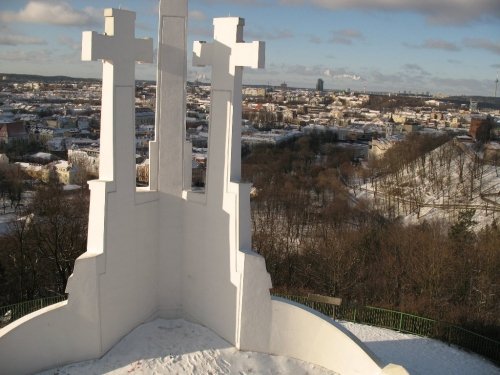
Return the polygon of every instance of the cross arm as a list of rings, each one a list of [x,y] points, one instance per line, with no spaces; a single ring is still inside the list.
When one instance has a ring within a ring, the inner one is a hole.
[[[213,44],[202,41],[195,41],[193,44],[193,55],[192,62],[193,66],[204,66],[212,64],[212,58]]]
[[[112,59],[110,52],[111,44],[108,36],[92,31],[84,31],[82,34],[82,61],[94,61],[100,59],[107,60]]]
[[[129,41],[112,36],[100,34],[94,31],[85,31],[82,35],[82,61],[109,60],[128,58],[132,57],[134,61],[149,63],[153,63],[153,41],[151,38],[143,39],[133,39]],[[125,50],[128,48],[131,53]]]
[[[265,42],[259,41],[255,41],[250,43],[236,43],[233,49],[231,58],[233,66],[237,66],[248,67],[256,69],[265,67]]]

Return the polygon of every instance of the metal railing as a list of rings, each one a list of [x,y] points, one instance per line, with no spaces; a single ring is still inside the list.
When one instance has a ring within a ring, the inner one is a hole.
[[[500,342],[457,326],[427,318],[401,312],[368,306],[363,307],[357,306],[335,306],[325,303],[310,301],[306,296],[297,296],[278,294],[274,295],[305,305],[334,319],[347,321],[395,330],[401,332],[414,334],[420,336],[432,338],[467,349],[490,359],[497,363],[500,363]]]
[[[21,303],[4,306],[0,307],[0,328],[1,328],[26,315],[33,312],[50,305],[66,300],[68,298],[63,295],[61,296],[48,297],[35,300],[27,301]]]

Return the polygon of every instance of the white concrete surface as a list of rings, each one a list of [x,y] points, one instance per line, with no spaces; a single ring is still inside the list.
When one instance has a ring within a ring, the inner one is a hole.
[[[343,375],[383,374],[402,375],[408,374],[401,366],[390,364],[386,366],[359,340],[347,330],[327,317],[309,308],[305,308],[299,304],[276,297],[272,297],[272,325],[269,352],[279,355],[285,355],[325,367]]]

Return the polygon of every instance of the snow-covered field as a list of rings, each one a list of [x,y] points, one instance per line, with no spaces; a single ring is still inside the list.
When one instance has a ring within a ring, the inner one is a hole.
[[[319,374],[335,374],[324,368],[286,357],[250,352],[239,352],[227,342],[205,327],[182,320],[165,320],[159,319],[136,328],[100,359],[73,364],[41,373],[42,375],[89,374],[232,374],[238,375],[259,374]],[[385,362],[399,363],[406,367],[412,375],[500,375],[500,369],[481,357],[450,347],[437,341],[399,333],[389,330],[349,323],[341,324],[366,342],[369,348]]]

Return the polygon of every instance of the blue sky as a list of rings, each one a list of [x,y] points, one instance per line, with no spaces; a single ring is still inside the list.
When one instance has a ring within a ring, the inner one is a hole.
[[[493,96],[497,73],[500,69],[500,0],[191,0],[188,7],[190,13],[188,51],[192,48],[193,40],[212,40],[212,17],[239,16],[246,19],[245,41],[266,40],[266,70],[245,69],[244,82],[250,84],[279,84],[285,81],[289,86],[314,87],[318,78],[323,78],[327,89],[350,89],[376,91],[404,91]],[[103,8],[120,7],[137,12],[136,37],[153,37],[156,44],[158,0],[71,0],[0,0],[0,72],[83,77],[101,77],[100,62],[80,62],[81,33],[86,30],[103,31]],[[136,73],[137,79],[155,79],[155,67],[150,64],[137,65]],[[192,68],[189,54],[188,78],[209,79],[209,69]]]

